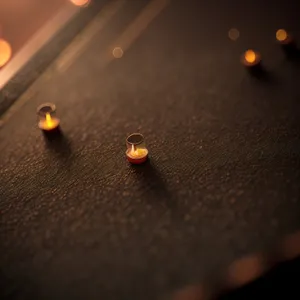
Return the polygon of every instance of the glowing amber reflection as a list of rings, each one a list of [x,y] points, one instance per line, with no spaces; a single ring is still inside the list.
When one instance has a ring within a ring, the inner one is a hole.
[[[59,119],[51,117],[51,115],[50,113],[46,113],[45,118],[44,120],[40,120],[39,125],[40,128],[47,131],[55,129],[59,126]]]
[[[126,155],[129,162],[133,164],[140,164],[146,161],[148,156],[148,150],[145,148],[138,148],[133,145],[132,144],[131,149],[126,150]]]
[[[11,47],[9,43],[6,41],[2,39],[0,39],[0,68],[4,66],[10,60],[12,53]]]
[[[133,144],[131,149],[128,153],[129,156],[131,156],[131,158],[135,158],[139,159],[144,157],[147,156],[148,152],[148,150],[143,148],[135,148]]]
[[[256,54],[253,50],[249,50],[245,52],[245,60],[249,63],[254,63],[256,59]]]
[[[276,33],[276,38],[279,42],[283,42],[287,40],[288,36],[287,32],[283,29],[279,29]]]
[[[241,61],[245,66],[250,67],[255,66],[259,64],[261,60],[261,57],[259,53],[254,51],[255,50],[247,50],[242,56]]]
[[[90,0],[70,0],[74,5],[79,6],[87,6],[90,2]]]

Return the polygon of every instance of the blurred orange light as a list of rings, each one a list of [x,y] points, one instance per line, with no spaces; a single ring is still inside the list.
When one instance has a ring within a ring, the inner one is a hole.
[[[4,66],[10,59],[12,54],[12,52],[10,44],[6,41],[2,39],[0,39],[0,68]]]
[[[245,58],[246,62],[250,63],[254,63],[256,59],[256,55],[254,51],[252,50],[247,50],[245,53]]]
[[[87,6],[90,2],[90,0],[70,0],[74,5],[79,6]]]
[[[283,29],[279,29],[276,33],[276,39],[280,42],[281,42],[285,41],[288,37],[288,36],[287,32]]]

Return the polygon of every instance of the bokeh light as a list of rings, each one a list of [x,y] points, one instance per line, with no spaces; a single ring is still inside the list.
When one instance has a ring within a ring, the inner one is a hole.
[[[276,38],[279,42],[283,42],[284,41],[288,38],[288,34],[287,34],[286,30],[282,29],[278,29],[280,30],[277,30],[276,34]]]
[[[83,7],[87,6],[90,2],[90,0],[70,0],[70,2],[77,6]]]
[[[245,53],[245,58],[246,62],[250,63],[254,63],[256,59],[256,53],[252,50],[247,50]]]
[[[0,39],[0,68],[4,66],[10,59],[12,54],[12,52],[10,44],[6,41],[2,39]]]
[[[194,285],[196,286],[191,285],[189,286],[187,286],[175,292],[171,300],[200,300],[207,299],[206,295],[207,293],[202,285]]]
[[[233,41],[235,41],[239,38],[240,34],[239,30],[235,28],[231,28],[228,32],[228,37]]]
[[[121,47],[116,47],[114,48],[112,53],[115,58],[120,58],[122,57],[124,53]]]
[[[236,288],[240,286],[244,285],[256,279],[262,275],[266,271],[267,267],[264,260],[263,256],[258,253],[257,254],[253,254],[242,258],[235,261],[230,265],[228,269],[227,280],[229,285]]]

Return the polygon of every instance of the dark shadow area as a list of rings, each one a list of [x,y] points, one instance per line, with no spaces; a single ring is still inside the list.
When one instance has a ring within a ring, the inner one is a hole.
[[[245,300],[262,299],[300,299],[300,291],[299,287],[300,277],[300,257],[293,260],[279,264],[274,267],[267,273],[253,282],[245,286],[229,292],[225,293],[217,298],[219,300],[236,300],[241,299]]]
[[[60,159],[66,162],[66,163],[70,162],[72,152],[71,149],[71,144],[70,142],[61,130],[59,126],[57,129],[48,132],[44,131],[43,130],[44,137],[46,144],[47,149],[51,151],[53,153]]]
[[[174,197],[166,187],[161,174],[149,159],[146,162],[140,165],[132,165],[132,169],[133,169],[139,183],[143,189],[147,190],[147,196],[152,203],[154,199],[162,205],[169,209],[176,209],[177,205],[177,201]]]
[[[262,64],[257,64],[259,65],[254,66],[251,68],[249,68],[249,72],[253,78],[261,82],[261,83],[273,85],[277,84],[278,82],[274,76],[274,75],[269,72]]]
[[[291,62],[295,62],[299,63],[300,61],[300,50],[297,46],[296,43],[292,42],[292,43],[284,45],[282,45],[282,49],[287,59]]]

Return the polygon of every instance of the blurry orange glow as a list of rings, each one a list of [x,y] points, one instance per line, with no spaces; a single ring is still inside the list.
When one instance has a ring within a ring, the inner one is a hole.
[[[234,261],[228,268],[228,279],[227,277],[228,282],[232,287],[236,287],[241,286],[250,282],[256,279],[262,275],[266,270],[266,266],[263,258],[260,253],[255,253],[253,254]]]
[[[2,39],[0,39],[0,68],[2,67],[10,60],[12,53],[11,47],[9,43]]]
[[[118,47],[117,47],[113,49],[113,53],[112,51],[114,57],[116,58],[120,58],[122,57],[124,52],[123,52],[122,48]]]
[[[232,40],[235,41],[239,38],[240,34],[239,30],[235,28],[231,28],[228,33],[228,37]]]
[[[245,58],[246,62],[250,63],[254,63],[256,59],[256,55],[254,51],[252,50],[247,50],[245,53]]]
[[[135,145],[132,145],[131,150],[129,154],[131,157],[136,158],[142,158],[147,155],[148,151],[145,149],[137,148],[137,149],[133,146]]]
[[[70,0],[74,5],[79,6],[87,6],[90,2],[90,0]]]
[[[279,29],[276,33],[276,39],[281,42],[286,40],[288,37],[288,36],[287,32],[283,29]]]
[[[45,119],[40,121],[39,123],[39,127],[44,130],[50,130],[54,129],[58,127],[60,122],[59,119],[55,118],[52,118],[50,113],[46,113],[45,118]]]
[[[44,125],[42,126],[44,130],[49,130],[53,129],[57,127],[59,123],[58,119],[54,118],[54,119],[52,118],[50,113],[46,113]]]

